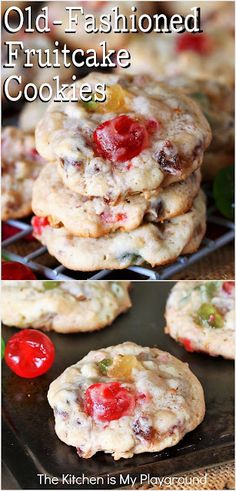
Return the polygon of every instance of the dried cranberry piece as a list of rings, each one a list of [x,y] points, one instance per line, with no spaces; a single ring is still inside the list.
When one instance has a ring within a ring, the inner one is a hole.
[[[93,134],[94,148],[96,154],[115,163],[118,162],[124,162],[133,158],[141,153],[141,151],[148,147],[149,141],[149,136],[145,124],[135,119],[125,115],[120,115],[110,120],[106,121],[97,127]]]
[[[135,397],[133,393],[118,382],[111,382],[107,383],[96,383],[90,386],[86,391],[85,396],[84,409],[87,414],[100,421],[106,422],[119,419],[124,416],[132,413],[135,406]]]

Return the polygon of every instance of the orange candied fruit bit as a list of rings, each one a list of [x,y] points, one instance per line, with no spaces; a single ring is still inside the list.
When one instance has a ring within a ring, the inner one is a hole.
[[[135,368],[139,369],[143,367],[141,364],[134,355],[118,355],[114,357],[112,365],[109,367],[107,373],[108,377],[115,378],[126,378],[131,377],[132,373],[132,369]]]
[[[100,113],[112,113],[112,112],[116,113],[123,112],[121,113],[127,112],[130,110],[127,106],[127,100],[130,96],[131,95],[118,84],[113,84],[115,85],[109,86],[107,87],[106,94],[106,101],[97,104],[97,111]]]

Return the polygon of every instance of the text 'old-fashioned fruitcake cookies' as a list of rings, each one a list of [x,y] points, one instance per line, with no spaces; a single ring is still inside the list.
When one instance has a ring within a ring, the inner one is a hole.
[[[235,355],[234,335],[235,329],[235,285],[233,281],[181,281],[176,284],[171,292],[167,302],[165,315],[166,319],[166,325],[165,332],[175,339],[184,346],[187,351],[198,351],[207,353],[212,356],[216,356],[220,355],[226,358],[234,359]]]
[[[1,194],[2,220],[6,220],[16,218],[21,218],[30,214],[32,210],[31,206],[33,182],[34,182],[45,162],[35,148],[35,142],[34,137],[31,133],[26,133],[19,129],[14,127],[6,127],[2,130],[1,143],[2,173]]]
[[[193,201],[199,191],[201,178],[200,170],[196,171],[185,180],[157,190],[128,196],[124,200],[112,205],[106,200],[100,197],[94,198],[85,197],[73,192],[64,185],[57,171],[57,167],[51,163],[47,163],[34,184],[33,193],[32,208],[35,214],[40,217],[47,217],[51,226],[56,227],[63,225],[69,233],[81,237],[99,237],[119,230],[128,231],[136,228],[144,221],[160,222],[185,213],[191,208]]]
[[[129,295],[130,282],[109,281],[64,281],[39,280],[35,281],[3,281],[2,296],[2,320],[4,324],[21,328],[33,327],[47,331],[52,330],[61,333],[84,332],[97,330],[111,324],[117,316],[131,307],[131,301]]]
[[[130,342],[91,352],[76,364],[66,369],[50,386],[48,394],[49,405],[53,408],[55,419],[55,430],[58,437],[67,444],[76,447],[79,457],[89,458],[100,451],[112,454],[115,460],[131,457],[135,454],[146,452],[156,452],[172,446],[178,443],[186,433],[196,428],[203,420],[205,411],[204,394],[200,383],[190,370],[188,366],[171,355],[156,348],[142,347]]]
[[[185,179],[201,165],[204,151],[211,141],[210,127],[196,103],[183,94],[177,93],[163,84],[156,84],[155,93],[137,77],[114,74],[100,74],[96,73],[76,82],[76,94],[79,98],[79,90],[85,82],[91,85],[94,99],[96,98],[95,85],[105,83],[107,87],[107,98],[105,102],[60,102],[51,104],[36,129],[36,142],[39,153],[49,161],[58,161],[59,171],[65,185],[75,192],[90,196],[99,196],[114,202],[129,194],[157,189],[163,182],[167,184]],[[72,97],[70,90],[67,95]]]
[[[64,42],[73,49],[85,49],[83,50],[94,49],[100,56],[102,52],[101,42],[106,42],[109,49],[117,49],[125,46],[132,35],[124,32],[114,32],[115,25],[113,20],[110,31],[103,32],[99,32],[98,26],[100,17],[106,15],[112,18],[113,8],[118,9],[120,17],[127,16],[128,21],[127,24],[128,29],[132,28],[129,16],[132,12],[132,7],[134,7],[138,16],[143,12],[148,13],[153,10],[153,3],[139,0],[138,2],[128,1],[104,1],[100,0],[96,1],[88,0],[90,1],[74,1],[71,5],[66,2],[61,1],[52,3],[50,0],[46,5],[49,10],[49,22],[51,29],[51,36],[55,39]],[[84,19],[86,15],[91,15],[95,18],[96,32],[92,33],[90,28],[87,27],[88,33],[86,30],[86,24],[91,26],[91,22]],[[72,21],[70,30],[69,19],[78,16],[78,23]],[[54,24],[54,19],[60,19],[60,23]],[[73,7],[72,14],[70,17],[69,8]]]
[[[2,30],[3,43],[2,44],[2,67],[1,71],[2,79],[2,94],[12,97],[17,97],[25,85],[33,82],[36,87],[40,87],[43,83],[47,82],[51,84],[54,90],[55,77],[60,74],[60,82],[70,80],[74,72],[72,67],[68,67],[68,54],[65,59],[67,67],[64,66],[64,56],[59,52],[57,65],[59,64],[61,68],[51,66],[47,66],[47,52],[52,51],[55,47],[49,36],[45,33],[38,33],[26,32],[22,30],[14,34],[9,34],[6,30]],[[32,58],[29,63],[33,65],[25,67],[26,61],[23,50],[41,50],[43,68],[38,65]],[[13,43],[11,49],[14,50],[14,62],[10,67],[6,66],[11,52],[7,42]],[[28,131],[30,127],[30,121],[27,126],[25,122],[25,129]],[[7,102],[8,98],[3,98],[3,102]],[[16,78],[20,76],[20,82]],[[5,84],[5,94],[3,90]],[[20,3],[17,0],[16,4]]]
[[[206,225],[206,207],[204,194],[201,190],[193,203],[192,209],[184,214],[157,224],[150,223],[144,224],[136,229],[129,232],[118,232],[98,238],[83,238],[72,235],[63,227],[53,228],[47,218],[34,217],[32,222],[35,237],[47,246],[49,253],[66,267],[73,270],[90,271],[102,269],[123,269],[132,265],[139,265],[146,262],[153,266],[166,264],[172,262],[182,253],[191,253],[197,250],[205,233]]]

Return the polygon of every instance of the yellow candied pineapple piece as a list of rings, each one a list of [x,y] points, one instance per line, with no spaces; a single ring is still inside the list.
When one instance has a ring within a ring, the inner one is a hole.
[[[120,86],[119,84],[115,84],[107,87],[106,94],[106,100],[102,103],[97,103],[97,111],[100,113],[107,113],[112,112],[117,113],[122,112],[128,112],[130,111],[128,98],[131,98],[131,94]]]
[[[131,376],[132,374],[132,369],[134,368],[141,369],[142,367],[141,363],[140,363],[134,355],[118,355],[114,357],[112,365],[108,368],[107,373],[108,376],[113,378],[127,378]]]

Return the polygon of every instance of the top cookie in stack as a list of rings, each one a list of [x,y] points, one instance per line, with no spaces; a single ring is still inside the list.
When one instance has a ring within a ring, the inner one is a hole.
[[[153,266],[173,261],[183,252],[191,252],[198,247],[205,231],[205,203],[203,195],[200,191],[200,168],[205,150],[210,143],[211,135],[209,126],[197,104],[186,96],[162,83],[154,82],[150,77],[92,73],[85,79],[76,82],[77,96],[84,81],[90,84],[94,92],[96,84],[105,83],[107,87],[107,97],[104,103],[62,102],[51,104],[36,129],[36,144],[38,152],[50,162],[36,181],[33,193],[33,210],[38,216],[34,218],[35,236],[48,246],[49,252],[70,269],[90,271],[102,268],[120,269],[147,261]]]

